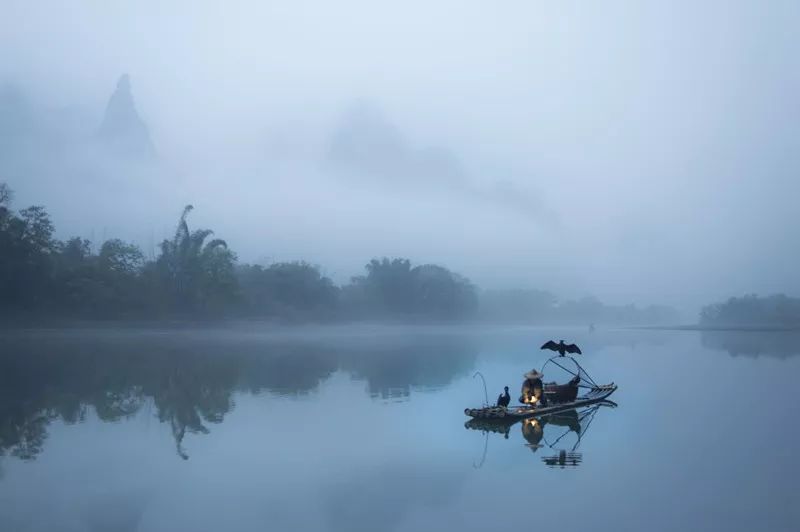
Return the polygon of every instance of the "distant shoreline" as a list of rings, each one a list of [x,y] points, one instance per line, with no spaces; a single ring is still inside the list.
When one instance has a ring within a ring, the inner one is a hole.
[[[189,330],[204,328],[239,330],[258,330],[263,332],[292,330],[299,331],[311,328],[322,328],[331,330],[346,329],[355,326],[381,330],[409,328],[446,330],[467,327],[489,330],[496,329],[565,329],[586,330],[585,325],[562,323],[526,323],[517,321],[449,320],[363,320],[291,321],[263,318],[233,318],[227,317],[203,318],[123,319],[101,320],[53,318],[35,319],[31,318],[11,319],[0,317],[0,330],[21,330],[118,329]],[[724,325],[714,326],[695,324],[671,325],[649,325],[599,324],[595,331],[624,330],[725,332],[800,332],[800,327],[761,325]]]
[[[694,324],[694,325],[653,326],[638,326],[630,327],[631,329],[650,330],[696,331],[712,331],[735,332],[800,332],[800,327],[761,325],[720,325],[716,326]]]

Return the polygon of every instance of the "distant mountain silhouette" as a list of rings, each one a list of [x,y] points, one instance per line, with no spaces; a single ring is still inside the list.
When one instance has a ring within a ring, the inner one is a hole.
[[[525,188],[521,188],[503,172],[496,178],[484,183],[477,181],[454,151],[440,144],[416,146],[404,133],[380,108],[362,100],[346,110],[332,133],[328,144],[326,162],[340,177],[357,178],[362,182],[378,184],[381,188],[390,185],[400,189],[442,193],[449,201],[453,194],[470,201],[492,205],[504,210],[514,211],[539,220],[546,218],[545,209],[540,199]]]
[[[109,99],[103,119],[97,133],[98,139],[114,154],[134,159],[147,160],[155,157],[155,150],[147,127],[137,112],[132,93],[130,79],[127,74],[123,74],[118,81],[116,89]]]
[[[365,102],[359,102],[345,112],[331,138],[328,155],[329,161],[341,169],[364,174],[372,179],[406,184],[414,182],[438,185],[460,186],[467,178],[458,160],[451,152],[441,147],[431,147],[420,150],[412,147],[398,127],[378,108]]]

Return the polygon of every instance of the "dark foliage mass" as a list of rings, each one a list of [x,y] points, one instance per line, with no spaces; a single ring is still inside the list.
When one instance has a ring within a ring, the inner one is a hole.
[[[466,279],[441,266],[431,265],[412,266],[407,259],[376,259],[366,265],[366,275],[355,277],[350,284],[338,287],[315,266],[304,262],[277,263],[268,266],[240,264],[224,240],[214,238],[211,229],[190,229],[188,217],[194,207],[186,206],[180,216],[174,236],[160,243],[158,257],[148,261],[137,246],[116,239],[103,242],[96,251],[90,241],[76,237],[63,242],[54,238],[54,226],[44,207],[36,206],[14,212],[11,208],[12,193],[5,184],[0,184],[0,312],[6,315],[19,314],[61,316],[80,318],[137,318],[199,316],[265,317],[289,321],[380,318],[407,319],[425,318],[447,320],[463,318],[473,315],[477,307],[477,289]]]
[[[410,316],[426,316],[436,318],[456,318],[471,316],[477,308],[477,294],[475,288],[470,281],[440,266],[427,264],[413,267],[408,259],[384,259],[374,259],[366,265],[367,275],[353,278],[351,284],[343,290],[343,300],[357,317],[364,317],[375,311],[382,315],[395,317]]]
[[[756,295],[745,295],[747,296],[730,298],[726,302],[709,305],[703,308],[700,315],[700,323],[706,326],[751,327],[800,328],[800,298],[794,298],[783,295],[775,295],[764,297],[760,297]]]
[[[15,213],[9,208],[10,193],[3,187],[5,201],[0,206],[0,309],[7,314],[17,312],[80,317],[124,317],[181,313],[211,314],[220,312],[236,301],[238,290],[234,269],[235,257],[221,240],[207,240],[212,231],[202,230],[189,231],[186,218],[192,207],[185,208],[174,237],[161,243],[161,253],[155,261],[146,261],[138,246],[115,239],[106,241],[94,252],[90,241],[75,237],[63,242],[53,238],[54,227],[45,209],[40,206],[30,207]]]
[[[139,319],[197,317],[255,317],[290,322],[349,320],[445,321],[478,319],[527,323],[634,324],[648,325],[678,322],[675,311],[667,307],[608,306],[593,298],[561,301],[547,291],[531,290],[479,291],[468,279],[437,264],[414,265],[407,258],[375,258],[365,265],[365,274],[353,277],[350,282],[339,287],[316,266],[303,262],[284,262],[267,265],[238,264],[236,254],[210,230],[190,228],[188,217],[194,208],[188,204],[180,215],[174,236],[160,243],[158,255],[149,261],[137,246],[114,238],[96,246],[88,240],[76,237],[61,242],[54,237],[54,225],[43,206],[27,207],[16,212],[11,209],[12,191],[0,182],[0,315],[24,317],[66,317],[80,319]]]
[[[339,299],[340,291],[331,280],[323,275],[317,267],[304,262],[282,262],[265,267],[258,265],[242,265],[238,270],[238,278],[241,290],[244,295],[244,310],[247,314],[278,317],[293,321],[303,320],[312,317],[330,319],[334,317],[339,307]]]

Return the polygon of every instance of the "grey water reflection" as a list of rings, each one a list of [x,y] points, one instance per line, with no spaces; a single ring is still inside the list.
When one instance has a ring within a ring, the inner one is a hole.
[[[702,343],[706,348],[726,351],[732,356],[788,358],[800,355],[800,332],[794,331],[712,331],[702,331]]]
[[[0,358],[0,456],[6,454],[25,460],[32,460],[43,451],[49,424],[56,420],[72,425],[84,421],[90,408],[102,422],[116,422],[133,417],[145,406],[152,404],[158,420],[170,427],[177,454],[184,459],[190,458],[182,443],[187,434],[209,434],[211,426],[222,423],[234,407],[234,393],[293,395],[308,394],[339,370],[353,379],[366,382],[369,396],[397,400],[408,399],[412,389],[437,389],[445,386],[460,374],[466,374],[474,365],[476,354],[474,347],[457,338],[436,338],[418,344],[407,341],[376,345],[370,342],[347,342],[332,346],[315,343],[264,342],[256,340],[231,342],[218,338],[169,337],[153,336],[59,334],[54,336],[24,335],[5,337]]]
[[[793,443],[798,437],[794,385],[800,365],[788,337],[669,331],[412,328],[263,332],[249,329],[167,330],[143,329],[0,331],[0,531],[29,532],[273,530],[345,531],[504,530],[530,526],[535,508],[535,527],[582,531],[588,521],[598,530],[796,530],[800,519],[800,498],[794,484],[800,470]],[[482,426],[466,419],[463,410],[484,402],[483,388],[471,375],[480,370],[494,399],[506,384],[515,396],[525,371],[542,365],[547,356],[537,349],[549,337],[567,338],[582,346],[581,364],[600,382],[615,381],[621,388],[611,397],[615,402],[506,426]]]

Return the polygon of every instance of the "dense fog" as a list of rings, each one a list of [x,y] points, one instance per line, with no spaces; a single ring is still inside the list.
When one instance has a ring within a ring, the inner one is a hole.
[[[158,261],[165,240],[177,243],[176,226],[184,206],[192,204],[191,229],[210,228],[242,265],[306,261],[341,291],[375,259],[409,259],[409,268],[439,264],[478,291],[492,290],[497,308],[509,308],[498,293],[522,290],[545,297],[527,299],[523,306],[551,300],[623,308],[627,304],[673,306],[685,322],[695,320],[702,305],[752,293],[798,295],[800,164],[800,60],[797,53],[800,4],[787,1],[636,2],[406,2],[389,6],[363,1],[322,2],[30,2],[6,0],[0,22],[0,179],[15,193],[8,212],[43,204],[62,243],[75,235],[90,242],[79,254],[100,257],[106,240],[139,247],[138,262]]]

